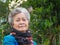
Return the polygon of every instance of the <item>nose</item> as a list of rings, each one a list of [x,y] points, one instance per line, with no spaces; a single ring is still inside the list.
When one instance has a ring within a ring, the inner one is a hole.
[[[19,23],[21,24],[24,24],[24,21],[22,20],[21,19]]]

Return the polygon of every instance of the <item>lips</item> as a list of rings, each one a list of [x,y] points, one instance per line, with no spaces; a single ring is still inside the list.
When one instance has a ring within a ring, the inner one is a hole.
[[[17,27],[22,28],[26,26],[24,25],[22,26],[20,25]]]

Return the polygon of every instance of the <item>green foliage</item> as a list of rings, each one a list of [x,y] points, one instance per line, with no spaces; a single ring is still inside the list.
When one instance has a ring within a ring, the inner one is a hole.
[[[7,25],[6,21],[6,17],[7,19],[6,15],[7,16],[9,12],[8,6],[9,2],[9,0],[8,0],[4,3],[0,0],[0,45],[2,45],[2,40],[4,33],[3,35],[3,31],[7,28],[6,23]]]
[[[60,29],[57,28],[60,28],[59,26],[60,24],[60,19],[59,21],[60,17],[60,13],[59,8],[60,10],[60,4],[59,6],[60,2],[59,0],[29,0],[26,2],[24,2],[21,6],[28,8],[30,6],[34,7],[33,8],[33,12],[31,12],[31,19],[30,28],[32,29],[34,40],[35,40],[41,44],[42,45],[57,45],[59,44],[55,44],[59,41],[58,40],[56,37],[56,35],[59,35],[60,33],[59,29],[60,31]],[[26,6],[25,7],[25,5],[26,5]],[[59,39],[59,36],[58,37]],[[56,43],[54,43],[54,42],[55,42]]]
[[[42,44],[41,45],[60,45],[60,10],[59,9],[60,9],[60,0],[29,0],[27,2],[23,2],[23,4],[19,5],[23,7],[25,7],[27,8],[31,6],[33,7],[33,11],[31,12],[31,22],[30,22],[30,28],[33,36],[33,38],[38,43],[38,45]],[[3,35],[5,34],[5,35],[10,32],[7,32],[9,28],[8,27],[9,27],[9,25],[7,21],[7,17],[6,17],[8,14],[9,13],[8,4],[10,3],[7,1],[6,3],[3,3],[0,1],[0,6],[1,6],[1,8],[0,8],[0,15],[1,17],[0,20],[3,20],[2,22],[0,21],[0,25],[2,25],[0,26],[0,32],[2,32],[2,30],[4,30],[4,34]],[[2,7],[4,7],[2,8]],[[16,0],[17,1],[17,0]],[[6,21],[5,21],[6,20]],[[2,34],[1,34],[2,35]],[[3,37],[3,36],[2,36]]]
[[[10,0],[8,0],[4,3],[0,1],[0,17],[2,17],[3,15],[3,17],[7,15],[9,10],[8,7],[9,2],[8,1]],[[7,13],[6,14],[6,12],[7,12]]]

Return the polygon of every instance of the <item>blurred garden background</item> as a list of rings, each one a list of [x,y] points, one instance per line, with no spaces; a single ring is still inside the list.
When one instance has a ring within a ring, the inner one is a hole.
[[[0,45],[3,45],[2,41],[3,43],[3,37],[8,34],[9,34],[10,30],[8,29],[10,28],[9,24],[7,20],[9,19],[7,18],[9,13],[12,9],[18,7],[22,7],[20,6],[27,8],[31,15],[31,17],[30,28],[32,33],[33,39],[34,40],[37,42],[37,45],[60,45],[60,0],[0,0]]]

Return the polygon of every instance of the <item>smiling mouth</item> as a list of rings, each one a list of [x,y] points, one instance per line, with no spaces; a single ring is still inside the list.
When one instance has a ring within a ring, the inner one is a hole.
[[[20,28],[26,27],[24,26],[17,26]]]

